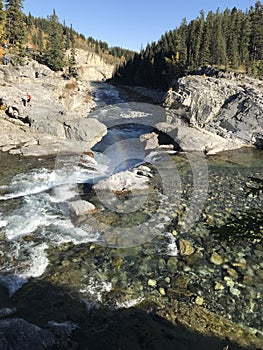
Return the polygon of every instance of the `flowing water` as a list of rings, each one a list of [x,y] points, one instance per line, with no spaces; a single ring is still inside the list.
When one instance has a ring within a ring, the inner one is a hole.
[[[140,135],[153,130],[153,124],[161,110],[161,121],[165,111],[153,105],[132,105],[121,100],[115,88],[103,85],[98,89],[96,97],[99,106],[92,115],[108,123],[109,133],[94,149],[94,160],[87,156],[67,157],[62,154],[55,158],[23,158],[0,153],[0,284],[8,289],[10,297],[15,295],[31,281],[44,281],[50,285],[63,286],[80,298],[88,309],[104,305],[114,308],[133,306],[150,297],[159,298],[168,307],[173,298],[199,304],[239,324],[244,324],[258,330],[262,327],[261,308],[263,268],[262,257],[262,227],[249,226],[247,230],[242,230],[247,223],[247,212],[254,222],[262,220],[262,197],[246,196],[249,177],[262,177],[262,151],[249,149],[226,152],[206,159],[201,155],[158,154],[142,150],[138,141]],[[121,208],[130,197],[126,194],[118,199],[118,211],[114,205],[117,196],[110,197],[111,205],[106,207],[89,185],[108,175],[146,163],[151,171],[151,184],[147,193],[139,193],[129,210]],[[96,212],[86,217],[84,223],[76,223],[69,214],[66,204],[71,198],[88,200],[96,205]],[[180,238],[188,251],[183,254],[178,251]],[[117,125],[120,116],[129,121],[129,124]],[[145,122],[144,115],[152,117],[151,122]],[[21,298],[26,300],[29,296],[25,293]],[[33,310],[27,310],[24,314],[30,314]]]

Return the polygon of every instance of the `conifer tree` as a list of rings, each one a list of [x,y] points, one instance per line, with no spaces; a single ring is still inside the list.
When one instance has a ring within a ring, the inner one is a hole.
[[[246,71],[248,71],[249,65],[249,45],[250,41],[251,25],[250,19],[248,15],[243,15],[243,18],[241,24],[241,30],[239,40],[239,56],[240,64],[245,66],[246,67]]]
[[[219,12],[219,8],[214,17],[213,34],[212,41],[213,39],[213,63],[217,65],[223,65],[225,66],[227,61],[226,52],[226,44],[224,35],[223,31],[222,16]]]
[[[22,11],[23,5],[23,0],[6,0],[6,32],[8,43],[11,45],[16,45],[19,49],[21,55],[25,52],[24,47],[26,40],[26,32],[25,17]]]
[[[54,9],[52,15],[48,17],[49,25],[47,43],[47,45],[44,57],[48,66],[52,69],[56,71],[64,69],[63,68],[65,63],[64,60],[64,44],[63,31],[62,27],[59,23],[58,17]]]
[[[262,60],[263,58],[263,24],[262,26],[263,20],[263,3],[262,5],[260,1],[256,1],[255,8],[250,12],[251,20],[251,53],[253,61]]]
[[[69,66],[69,76],[73,77],[77,77],[76,60],[76,54],[75,43],[75,39],[73,33],[72,25],[71,25],[68,36],[70,43],[70,49]]]
[[[199,12],[201,16],[187,24],[185,18],[178,28],[163,35],[158,42],[149,45],[126,64],[118,69],[115,74],[115,77],[125,83],[134,84],[134,83],[153,87],[169,87],[173,80],[191,72],[197,67],[201,65],[214,65],[221,69],[241,69],[258,76],[263,76],[263,6],[261,2],[257,1],[254,6],[244,13],[235,7],[231,10],[227,9],[222,13],[218,9],[214,14],[211,10],[205,19],[204,11]]]
[[[3,9],[3,4],[2,0],[0,0],[0,45],[3,45],[4,43],[5,38],[6,34],[5,29],[5,11]]]
[[[204,24],[201,42],[200,46],[199,57],[199,64],[202,65],[206,65],[210,63],[211,63],[211,59],[210,42],[210,38],[209,27],[207,22],[204,23]]]

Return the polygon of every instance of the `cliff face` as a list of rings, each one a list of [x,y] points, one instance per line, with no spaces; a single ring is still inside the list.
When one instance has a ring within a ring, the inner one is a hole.
[[[189,132],[210,134],[210,139],[214,134],[214,138],[222,141],[222,149],[229,149],[231,142],[233,147],[242,145],[262,147],[263,133],[263,81],[245,77],[241,78],[233,77],[210,77],[194,75],[184,77],[179,79],[175,90],[169,90],[165,97],[164,106],[169,110],[170,114],[171,124],[180,124],[187,128]],[[206,144],[207,150],[213,152],[213,143],[211,139],[212,144]]]
[[[0,149],[12,153],[20,153],[28,155],[39,153],[43,154],[56,153],[61,143],[70,138],[72,140],[77,139],[83,142],[83,147],[87,148],[91,147],[103,137],[107,131],[103,124],[89,117],[89,135],[83,136],[83,124],[82,120],[96,105],[93,96],[93,83],[103,81],[112,76],[113,66],[108,65],[97,55],[88,53],[83,50],[76,50],[76,67],[78,74],[78,79],[72,79],[68,80],[63,77],[61,72],[57,73],[33,60],[28,60],[24,66],[15,67],[11,66],[0,66],[0,98],[8,108],[9,118],[4,110],[0,111],[2,121],[0,125]],[[28,92],[32,97],[31,103],[25,106],[23,100]]]

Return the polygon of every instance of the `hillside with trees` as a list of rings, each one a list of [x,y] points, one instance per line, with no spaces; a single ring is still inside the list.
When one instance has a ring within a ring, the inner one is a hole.
[[[187,23],[186,19],[183,19],[179,27],[164,34],[159,41],[147,45],[147,47],[130,59],[119,66],[116,70],[114,77],[116,81],[126,84],[166,89],[172,84],[174,80],[191,72],[199,66],[213,65],[222,70],[229,70],[240,72],[259,77],[263,75],[263,5],[259,0],[249,10],[243,12],[235,7],[231,10],[226,8],[222,13],[219,9],[215,13],[209,12],[206,17],[204,11],[201,11],[199,17]]]
[[[23,59],[28,56],[33,58],[41,63],[45,64],[55,71],[64,70],[68,70],[69,76],[76,76],[76,70],[74,69],[75,59],[75,49],[80,48],[92,53],[96,53],[108,63],[118,65],[133,57],[134,52],[120,47],[109,47],[107,43],[90,37],[86,38],[84,35],[77,32],[72,27],[60,22],[55,10],[51,15],[46,18],[36,18],[30,14],[26,15],[23,12],[23,0],[0,0],[0,60],[5,64],[4,57],[7,57],[12,64],[23,64]]]

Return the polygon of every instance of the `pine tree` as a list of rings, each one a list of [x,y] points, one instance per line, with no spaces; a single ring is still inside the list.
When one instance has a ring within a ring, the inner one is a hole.
[[[219,9],[218,9],[214,17],[213,36],[213,63],[217,65],[222,65],[226,66],[227,59],[226,52],[226,45],[225,38],[223,30],[223,25],[222,16],[219,11]]]
[[[29,29],[33,29],[32,28],[34,25],[34,18],[31,13],[30,11],[28,15],[26,18],[26,22]]]
[[[70,44],[70,49],[69,66],[69,76],[74,77],[76,78],[78,74],[77,75],[76,62],[76,54],[75,43],[75,39],[73,33],[72,24],[68,35],[68,36]]]
[[[2,46],[4,43],[5,38],[6,34],[5,29],[5,20],[6,16],[5,15],[5,11],[3,9],[3,4],[2,0],[0,0],[0,45]]]
[[[251,52],[252,60],[255,61],[259,60],[263,60],[263,24],[262,26],[263,20],[263,3],[262,5],[260,1],[256,1],[255,8],[250,12],[251,20]]]
[[[22,11],[23,5],[23,0],[6,0],[6,32],[8,43],[11,45],[16,45],[19,49],[20,54],[23,54],[25,52],[26,32],[25,17]]]
[[[210,29],[208,24],[207,21],[204,24],[204,25],[201,42],[200,46],[199,57],[199,64],[205,66],[203,65],[207,65],[211,63],[211,59],[210,42],[210,33],[209,31]]]
[[[53,10],[53,14],[48,18],[49,24],[48,37],[47,41],[47,45],[44,57],[48,66],[52,69],[56,71],[64,69],[63,68],[65,63],[64,60],[64,50],[65,44],[64,46],[63,30],[61,25],[59,24],[58,17],[56,14],[55,10]]]

